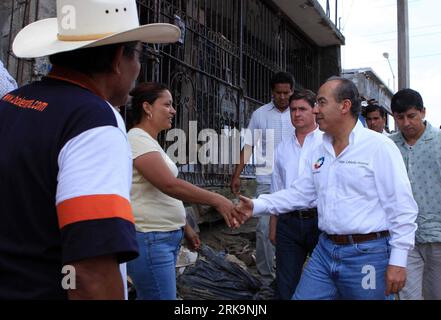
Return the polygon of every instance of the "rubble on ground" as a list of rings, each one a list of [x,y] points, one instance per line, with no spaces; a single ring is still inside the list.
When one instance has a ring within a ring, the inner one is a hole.
[[[200,226],[200,235],[202,246],[197,259],[193,265],[187,266],[183,272],[181,267],[177,277],[178,298],[185,300],[269,300],[275,295],[273,288],[263,285],[256,270],[255,261],[255,237],[256,219],[252,219],[238,229],[230,229],[222,223],[212,224],[205,226]]]

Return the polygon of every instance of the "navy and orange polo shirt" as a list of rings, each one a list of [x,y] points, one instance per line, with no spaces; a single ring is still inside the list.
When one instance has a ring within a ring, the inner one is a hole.
[[[133,216],[129,200],[132,171],[131,155],[123,119],[102,97],[86,77],[71,71],[54,68],[49,76],[5,95],[0,102],[0,299],[67,299],[67,293],[62,287],[62,267],[72,262],[105,255],[115,255],[121,264],[138,256]]]

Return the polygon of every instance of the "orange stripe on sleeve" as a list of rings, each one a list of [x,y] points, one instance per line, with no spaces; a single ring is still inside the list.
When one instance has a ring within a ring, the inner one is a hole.
[[[131,206],[128,200],[118,195],[89,195],[87,196],[82,196],[66,200],[57,205],[57,210],[59,225],[60,229],[67,225],[78,222],[99,219],[120,218],[128,221],[134,223],[134,218]]]

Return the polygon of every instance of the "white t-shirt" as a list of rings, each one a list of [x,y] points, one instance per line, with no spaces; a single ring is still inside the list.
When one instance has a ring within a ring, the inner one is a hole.
[[[160,231],[164,232],[177,230],[184,226],[186,217],[184,206],[182,202],[165,194],[155,187],[148,181],[134,167],[131,192],[131,200],[135,221],[137,231],[144,232]],[[152,152],[159,152],[172,173],[176,178],[178,174],[178,169],[161,147],[157,141],[146,132],[138,128],[133,128],[128,132],[128,137],[132,150],[132,157],[134,160],[140,156]]]

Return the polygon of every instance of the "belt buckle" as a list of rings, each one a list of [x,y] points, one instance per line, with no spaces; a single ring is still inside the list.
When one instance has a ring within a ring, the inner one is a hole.
[[[303,210],[299,210],[298,209],[297,214],[300,219],[305,219],[305,214],[304,216],[305,211]]]
[[[339,245],[343,245],[354,244],[354,240],[352,236],[353,235],[328,235],[328,238],[335,244]]]
[[[342,235],[341,237],[341,241],[339,238],[338,243],[339,241],[341,245],[343,245],[354,244],[354,240],[352,235],[350,234],[348,235]]]
[[[299,210],[299,214],[300,218],[305,219],[309,219],[314,217],[314,213],[313,213],[312,209],[309,209],[305,210]]]

